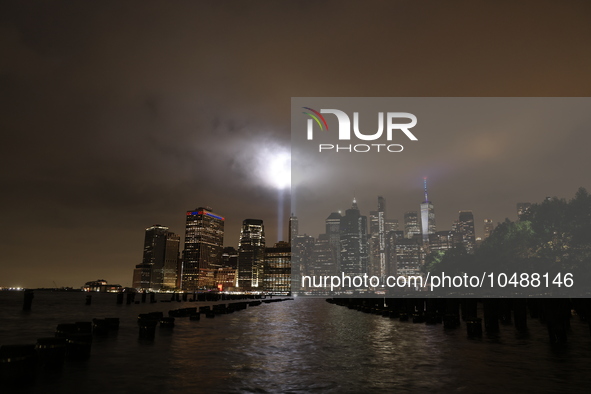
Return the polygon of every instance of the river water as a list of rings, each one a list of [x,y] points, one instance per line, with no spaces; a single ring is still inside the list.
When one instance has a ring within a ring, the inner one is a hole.
[[[158,329],[153,342],[138,341],[137,314],[174,309],[207,303],[165,303],[130,305],[116,305],[114,294],[93,294],[92,306],[84,306],[85,293],[57,293],[36,291],[31,312],[22,312],[22,292],[0,292],[0,344],[34,343],[36,338],[53,336],[57,324],[119,316],[121,323],[118,335],[94,339],[91,356],[87,361],[67,362],[60,374],[40,372],[33,384],[16,392],[47,393],[364,393],[492,393],[505,392],[588,393],[591,382],[591,338],[588,326],[574,316],[568,343],[562,346],[550,345],[545,327],[536,320],[528,320],[528,333],[518,333],[513,326],[502,326],[499,334],[493,336],[485,334],[479,339],[468,339],[464,325],[457,329],[446,330],[440,325],[415,324],[361,312],[330,304],[321,299],[302,299],[266,304],[230,314],[197,321],[177,317],[174,330]]]

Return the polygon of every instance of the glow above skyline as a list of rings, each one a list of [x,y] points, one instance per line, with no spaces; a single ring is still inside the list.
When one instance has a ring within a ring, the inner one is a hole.
[[[265,175],[268,183],[279,190],[282,190],[291,188],[291,154],[287,151],[282,151],[284,152],[271,153],[269,158],[267,160],[263,160],[263,163],[266,167]]]

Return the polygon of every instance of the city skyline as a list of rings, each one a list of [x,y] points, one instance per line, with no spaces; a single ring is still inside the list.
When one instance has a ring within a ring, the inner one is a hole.
[[[142,263],[137,265],[134,271],[133,287],[139,290],[163,290],[202,291],[207,289],[261,291],[281,291],[294,279],[294,290],[298,291],[299,277],[304,274],[334,274],[342,270],[343,274],[360,274],[366,272],[381,277],[395,274],[416,275],[421,273],[428,255],[434,252],[438,254],[461,245],[467,253],[474,254],[482,239],[476,236],[474,216],[472,210],[461,210],[449,229],[435,231],[432,203],[428,198],[426,181],[424,177],[424,200],[421,204],[421,222],[419,226],[419,212],[405,212],[404,230],[398,230],[398,220],[387,218],[387,203],[383,196],[377,196],[377,210],[369,212],[369,216],[363,215],[354,197],[351,207],[343,215],[339,212],[332,212],[324,221],[326,231],[315,236],[298,233],[298,218],[291,215],[288,222],[290,242],[278,242],[272,247],[266,248],[263,220],[256,219],[244,219],[237,251],[233,246],[223,247],[223,225],[225,218],[212,212],[210,207],[201,207],[186,212],[185,248],[179,253],[180,238],[165,226],[155,225],[146,229],[143,257]],[[483,219],[484,239],[489,237],[495,226],[491,219]],[[517,220],[533,205],[528,202],[516,203]],[[295,245],[297,271],[291,277],[291,245]],[[234,255],[236,259],[232,264],[229,253]],[[169,284],[165,279],[168,264]],[[174,247],[169,251],[169,240]]]
[[[74,6],[44,6],[41,13],[19,2],[8,5],[1,24],[4,50],[0,99],[5,110],[1,122],[5,134],[0,154],[5,164],[1,167],[0,286],[54,287],[77,286],[98,278],[125,285],[131,281],[129,268],[141,263],[144,229],[159,222],[181,236],[185,225],[183,212],[198,206],[210,206],[226,218],[224,244],[236,246],[242,221],[247,218],[263,219],[269,244],[276,242],[280,200],[283,205],[283,239],[287,238],[286,222],[291,212],[288,189],[280,193],[269,169],[271,160],[290,151],[290,97],[472,97],[589,96],[591,55],[581,37],[589,37],[588,4],[560,8],[560,19],[569,21],[567,29],[556,23],[556,10],[526,3],[465,5],[468,18],[443,4],[434,4],[427,14],[422,4],[377,2],[363,10],[365,16],[360,21],[359,6],[352,2],[319,2],[313,11],[301,4],[268,2],[255,9],[241,4],[187,3],[178,5],[85,3]],[[492,126],[487,134],[468,130],[419,136],[419,146],[429,149],[402,152],[410,159],[404,166],[385,167],[379,186],[367,193],[359,187],[334,188],[332,205],[322,212],[348,209],[353,196],[366,214],[374,208],[374,197],[381,194],[388,202],[389,217],[403,222],[404,211],[418,211],[423,177],[429,177],[429,196],[435,205],[438,228],[447,228],[461,210],[473,210],[477,223],[486,218],[496,223],[515,216],[516,202],[541,202],[547,195],[568,198],[581,186],[591,189],[591,180],[585,166],[589,136],[585,122],[567,129],[561,121],[546,123],[535,113],[526,113],[509,128],[495,129],[499,116],[493,113],[482,121]],[[332,179],[319,164],[309,172]],[[300,233],[321,233],[300,221]],[[306,20],[305,38],[300,34]],[[351,29],[352,24],[370,28]],[[533,121],[524,128],[523,119]]]
[[[533,204],[540,203],[544,200],[543,199],[539,201],[514,203],[513,211],[513,215],[507,215],[506,218],[514,221],[519,218],[519,212],[521,212],[525,209]],[[480,223],[480,215],[478,219],[474,219],[475,238],[482,238],[485,234],[485,221],[492,220],[487,218],[482,219],[482,223]],[[402,227],[404,227],[404,215],[412,212],[417,214],[418,228],[419,234],[422,234],[421,206],[423,205],[424,201],[417,204],[419,208],[414,211],[407,211],[402,216],[403,220],[399,222],[402,223]],[[454,227],[457,223],[457,214],[462,214],[462,212],[468,212],[471,210],[459,210],[456,215],[456,218],[447,226],[440,225],[437,232],[442,232],[453,231]],[[361,215],[369,218],[371,212],[373,212],[370,207],[366,210],[359,208],[359,203],[357,198],[353,198],[353,204],[357,206]],[[185,245],[185,249],[187,244],[185,233],[181,236],[176,235],[173,231],[167,231],[167,233],[176,237],[178,242]],[[387,200],[382,196],[375,196],[374,200],[375,206],[374,208],[379,208],[381,199],[382,204],[387,204]],[[307,235],[312,237],[317,240],[325,235],[320,231],[314,234],[300,233],[300,235]],[[223,242],[224,248],[231,247],[239,247],[240,239],[238,236],[238,241],[234,243]],[[289,234],[291,219],[290,215],[290,220],[286,220],[283,224],[285,233]],[[155,224],[144,229],[147,231],[159,227],[168,230],[169,226],[163,226],[159,224]],[[243,226],[245,221],[260,221],[262,226],[265,220],[259,219],[242,219]],[[285,242],[289,242],[288,237],[283,240],[278,240],[273,242],[269,242],[269,245],[273,245],[277,243]],[[180,251],[179,265],[183,261],[184,249]],[[393,218],[389,215],[385,215],[387,220],[399,220],[398,217]],[[201,214],[201,212],[186,211],[186,217],[190,213]],[[147,240],[144,240],[144,259],[145,261],[146,245]],[[500,223],[501,221],[496,222],[492,221],[493,227]],[[141,262],[136,265],[136,271],[142,265]],[[209,210],[212,208],[196,208],[200,210]],[[370,223],[368,221],[366,224],[367,229],[369,230]],[[127,282],[123,281],[119,281],[123,283],[123,286],[127,286]],[[423,178],[421,183],[425,186],[425,178]],[[327,214],[326,220],[329,220],[331,214]],[[138,260],[142,260],[141,253],[137,253],[140,256]],[[78,288],[77,284],[75,284],[71,287]],[[425,196],[426,196],[425,188],[422,189]],[[321,225],[326,225],[325,221],[323,220]],[[109,283],[113,283],[116,281],[108,280]],[[370,247],[369,241],[366,248]],[[345,210],[339,211],[344,214]],[[233,218],[233,220],[238,220],[237,218]],[[369,251],[368,253],[368,262],[369,260]],[[128,282],[133,285],[132,281]],[[224,221],[228,218],[224,217]],[[296,223],[297,221],[297,215],[296,217]],[[87,278],[90,280],[93,278]],[[100,276],[104,277],[105,275]]]

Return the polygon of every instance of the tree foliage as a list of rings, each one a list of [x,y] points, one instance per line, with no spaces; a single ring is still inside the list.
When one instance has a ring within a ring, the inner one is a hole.
[[[490,272],[497,271],[538,272],[567,270],[574,273],[578,272],[581,278],[587,277],[591,267],[591,195],[581,187],[570,201],[556,198],[547,199],[541,203],[532,205],[515,223],[507,219],[496,227],[492,233],[476,250],[474,255],[468,255],[463,248],[454,248],[447,251],[444,255],[428,256],[426,268],[429,272],[458,272],[485,271]]]

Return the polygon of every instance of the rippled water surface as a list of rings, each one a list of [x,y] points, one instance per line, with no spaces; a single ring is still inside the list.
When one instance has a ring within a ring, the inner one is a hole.
[[[441,325],[414,324],[360,312],[327,303],[321,299],[299,299],[250,307],[246,310],[199,321],[177,318],[173,331],[158,329],[154,342],[138,341],[137,314],[201,305],[206,303],[164,303],[116,306],[115,295],[94,293],[92,306],[84,306],[85,293],[36,292],[32,312],[21,312],[22,293],[0,292],[0,344],[34,343],[36,338],[53,336],[56,324],[119,316],[121,325],[118,335],[105,338],[95,338],[90,359],[83,362],[67,362],[61,374],[39,373],[34,384],[22,392],[65,393],[238,393],[348,393],[439,392],[450,393],[535,392],[578,393],[589,392],[591,381],[591,339],[589,327],[574,317],[568,344],[560,347],[550,345],[545,327],[536,320],[528,320],[528,334],[520,334],[511,326],[501,326],[501,334],[474,339],[467,338],[465,326],[445,331]]]

